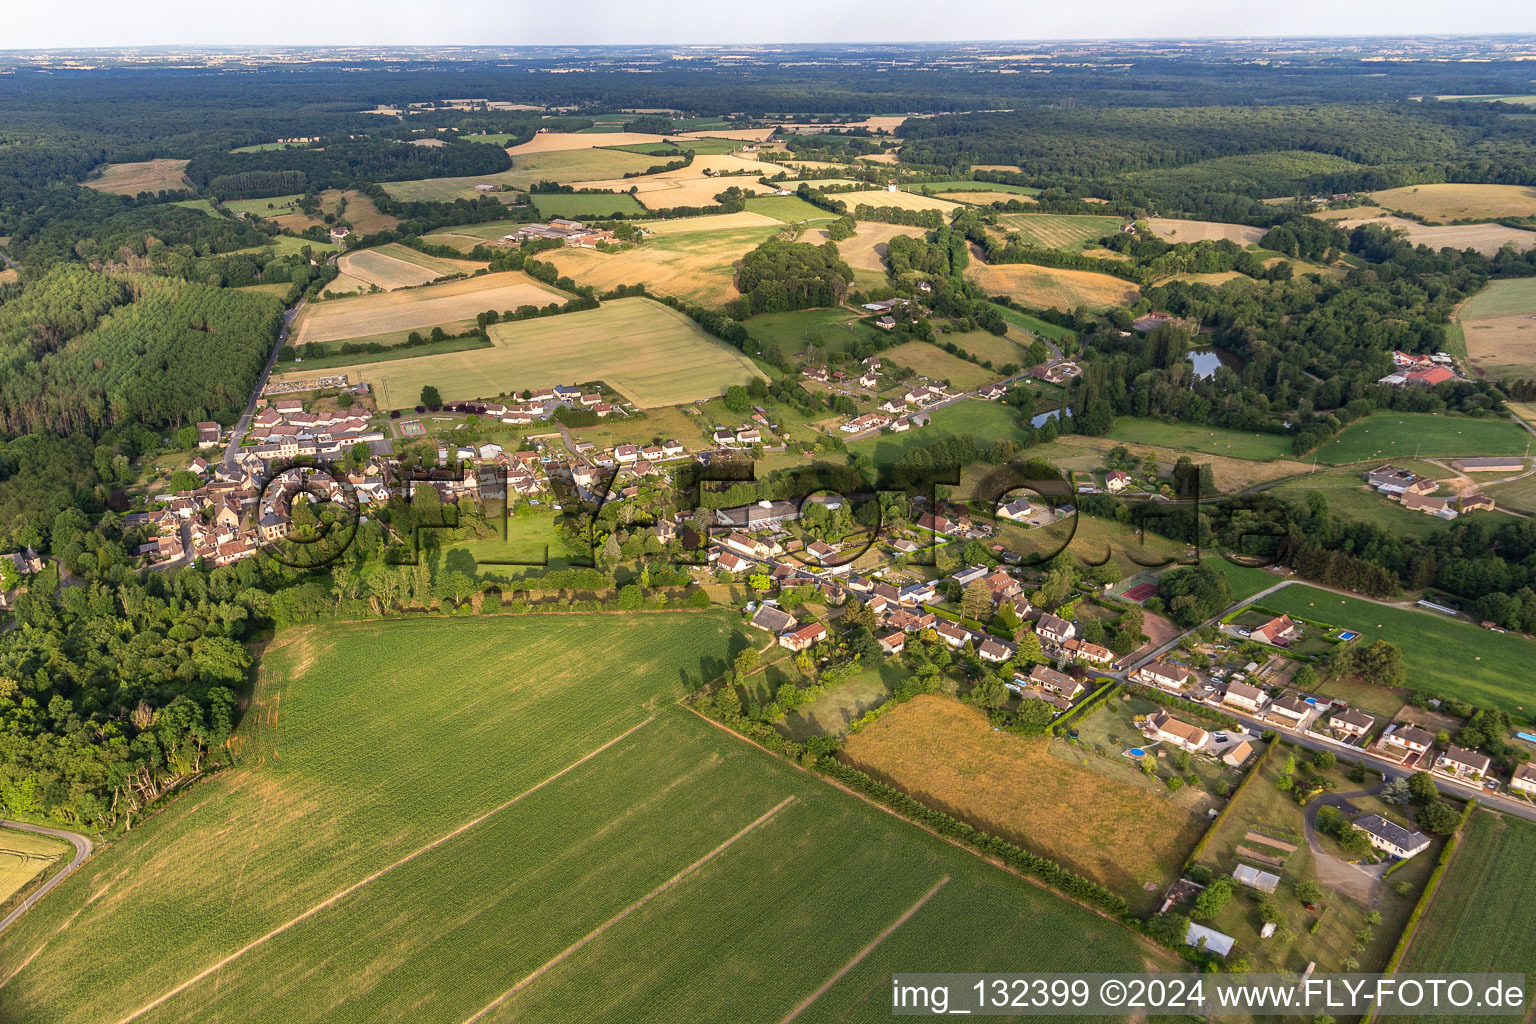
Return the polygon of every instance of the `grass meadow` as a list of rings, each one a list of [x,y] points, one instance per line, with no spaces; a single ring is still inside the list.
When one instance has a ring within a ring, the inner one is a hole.
[[[892,969],[1005,969],[1016,945],[1036,947],[1040,970],[1125,970],[1178,965],[1129,931],[1047,893],[782,763],[671,704],[686,689],[718,674],[743,638],[733,616],[670,614],[397,621],[283,633],[268,651],[241,735],[242,758],[90,863],[0,941],[0,1015],[33,1022],[116,1021],[245,1021],[690,1020],[778,1021],[809,999],[801,1020],[884,1019]],[[918,908],[851,971],[818,995],[823,985],[913,908]]]
[[[1474,812],[1426,913],[1422,918],[1399,969],[1406,973],[1493,972],[1519,972],[1536,959],[1536,934],[1528,925],[1536,909],[1536,890],[1531,887],[1527,869],[1536,853],[1536,824],[1513,817],[1480,810]],[[1422,1015],[1397,1019],[1421,1021],[1450,1019]]]
[[[1536,679],[1529,670],[1536,653],[1536,644],[1515,634],[1494,633],[1465,622],[1425,611],[1382,605],[1305,585],[1291,585],[1265,597],[1261,602],[1264,608],[1352,629],[1363,634],[1357,644],[1385,640],[1402,650],[1410,688],[1462,699],[1477,706],[1502,708],[1517,717],[1529,719],[1536,708]]]
[[[1122,217],[1091,215],[1014,213],[1000,215],[999,222],[1008,232],[1020,234],[1027,244],[1043,248],[1053,248],[1079,252],[1103,236],[1117,232],[1124,223]]]
[[[645,209],[631,196],[625,193],[587,193],[581,194],[537,193],[530,196],[530,200],[543,218],[557,218],[609,217],[621,214],[632,216],[646,213]]]
[[[746,209],[750,212],[766,216],[785,223],[793,223],[805,221],[836,220],[836,215],[815,206],[796,196],[754,196],[746,201]],[[727,181],[719,186],[722,191],[732,182]]]
[[[1286,435],[1253,433],[1190,424],[1170,423],[1137,417],[1118,417],[1112,430],[1104,436],[1132,447],[1138,443],[1254,461],[1265,461],[1283,458],[1290,453],[1290,441]]]
[[[1462,220],[1529,217],[1536,214],[1536,188],[1520,185],[1435,183],[1400,187],[1371,193],[1371,198],[1384,208],[1410,213],[1441,223]]]
[[[1524,455],[1536,439],[1512,420],[1496,418],[1475,419],[1431,414],[1389,413],[1374,414],[1356,421],[1319,447],[1315,454],[1319,462],[1335,465],[1390,459]]]
[[[189,161],[183,159],[155,159],[147,161],[108,164],[101,168],[100,175],[81,183],[87,187],[101,191],[133,196],[141,192],[178,191],[189,189],[182,177]]]

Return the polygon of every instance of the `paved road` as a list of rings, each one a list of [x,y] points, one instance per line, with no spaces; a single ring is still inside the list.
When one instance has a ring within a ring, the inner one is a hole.
[[[281,330],[267,362],[254,387],[246,408],[234,428],[223,458],[224,465],[230,469],[234,469],[243,438],[254,416],[257,402],[268,380],[280,352],[285,344],[294,319],[307,303],[307,297],[285,312]]]
[[[73,845],[75,852],[71,862],[29,896],[14,910],[0,922],[0,931],[4,930],[23,915],[44,896],[78,868],[92,853],[95,845],[86,836],[60,829],[11,821],[0,821],[0,827],[46,835],[67,840]]]

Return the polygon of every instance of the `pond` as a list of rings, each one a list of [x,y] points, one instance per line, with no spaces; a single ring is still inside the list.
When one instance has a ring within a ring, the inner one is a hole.
[[[1036,415],[1031,419],[1030,423],[1031,427],[1038,429],[1051,419],[1055,419],[1059,420],[1063,414],[1071,417],[1072,411],[1069,407],[1065,409],[1060,408]]]
[[[1221,348],[1213,347],[1191,349],[1188,353],[1188,359],[1193,364],[1195,376],[1200,379],[1207,379],[1213,376],[1219,366],[1226,366],[1236,371],[1242,370],[1243,362],[1240,357]]]

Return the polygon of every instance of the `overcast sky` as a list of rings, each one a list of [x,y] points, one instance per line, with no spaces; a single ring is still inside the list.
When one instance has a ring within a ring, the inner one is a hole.
[[[420,0],[329,0],[313,5],[188,4],[185,0],[79,0],[57,5],[36,0],[13,0],[5,9],[0,49],[201,43],[230,45],[463,44],[526,45],[563,44],[736,43],[1071,39],[1092,38],[1536,33],[1536,2],[1526,0],[1287,0],[1277,3],[1212,0],[1089,0],[1075,3],[1034,0],[962,0],[946,3],[918,0],[782,0],[758,4],[703,0],[457,0],[441,5]]]

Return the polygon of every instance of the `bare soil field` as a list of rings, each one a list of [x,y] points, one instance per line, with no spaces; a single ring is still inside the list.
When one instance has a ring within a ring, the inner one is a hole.
[[[380,247],[346,253],[338,258],[338,266],[343,274],[388,291],[425,284],[442,277],[483,269],[487,264],[465,260],[451,260],[434,257],[395,243]]]
[[[1049,268],[1026,264],[985,265],[973,261],[964,274],[990,294],[1006,294],[1017,301],[1033,306],[1069,310],[1081,305],[1094,308],[1133,303],[1139,298],[1139,291],[1135,285],[1120,278],[1088,271]]]
[[[937,808],[1026,847],[1131,898],[1145,897],[1141,887],[1148,882],[1166,883],[1202,833],[1203,820],[1173,802],[1136,784],[1049,754],[1049,741],[993,731],[984,712],[953,699],[923,694],[892,710],[847,739],[843,759]]]
[[[1371,193],[1371,198],[1389,210],[1400,210],[1442,223],[1460,220],[1536,216],[1536,187],[1516,185],[1441,183],[1400,187]]]
[[[1256,245],[1265,234],[1267,229],[1248,225],[1163,218],[1150,218],[1147,223],[1159,238],[1173,243],[1207,241],[1230,240],[1241,246]]]
[[[177,191],[189,188],[182,179],[189,160],[165,159],[156,159],[140,162],[109,164],[102,168],[99,176],[81,183],[87,187],[102,191],[132,196],[142,192]]]
[[[498,273],[403,291],[359,296],[309,304],[297,319],[291,342],[295,347],[312,341],[325,342],[405,330],[412,330],[457,322],[489,309],[505,310],[528,304],[541,306],[563,301],[568,297],[519,271]]]
[[[1374,215],[1357,210],[1331,211],[1346,216],[1330,218],[1346,231],[1361,224],[1373,223],[1402,231],[1411,243],[1426,245],[1436,250],[1448,247],[1460,250],[1470,248],[1492,256],[1505,244],[1512,244],[1522,250],[1536,246],[1536,232],[1507,227],[1497,224],[1481,224],[1442,226],[1429,226],[1388,214],[1384,210]]]

